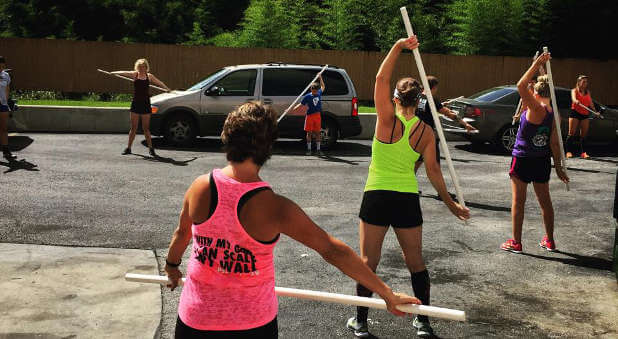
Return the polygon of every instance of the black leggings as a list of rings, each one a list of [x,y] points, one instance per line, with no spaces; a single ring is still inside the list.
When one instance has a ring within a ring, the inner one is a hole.
[[[278,338],[278,331],[277,316],[270,322],[262,326],[256,328],[245,330],[218,331],[200,330],[194,329],[183,323],[181,319],[178,316],[175,332],[175,339],[194,338],[205,338],[228,339],[259,338],[269,339],[270,338]]]

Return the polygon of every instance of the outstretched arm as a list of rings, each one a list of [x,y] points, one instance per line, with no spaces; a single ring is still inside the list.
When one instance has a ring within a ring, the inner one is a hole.
[[[319,77],[320,86],[323,93],[325,90],[325,84],[321,75]]]
[[[154,83],[158,86],[163,88],[167,90],[168,92],[172,90],[171,89],[161,81],[152,74],[150,73],[148,73],[149,80]]]
[[[444,105],[439,111],[439,112],[447,117],[452,120],[457,121],[458,121],[461,126],[465,128],[468,132],[476,130],[473,126],[468,123],[461,118],[454,112]]]
[[[130,77],[131,79],[135,78],[135,77],[137,73],[136,71],[113,71],[109,73],[120,75],[126,77]]]
[[[293,201],[278,195],[279,214],[277,218],[280,232],[287,235],[319,253],[325,260],[347,275],[381,296],[386,302],[389,311],[397,315],[404,315],[395,309],[395,305],[410,303],[421,303],[418,299],[404,295],[400,295],[393,293],[389,286],[379,279],[376,275],[351,248],[341,241],[331,236],[314,223]]]
[[[415,35],[406,39],[400,39],[394,44],[381,65],[376,76],[376,80],[374,92],[374,100],[378,117],[378,122],[384,124],[391,125],[394,118],[394,110],[392,102],[392,94],[390,84],[394,67],[399,56],[404,48],[413,49],[418,48],[418,42]]]

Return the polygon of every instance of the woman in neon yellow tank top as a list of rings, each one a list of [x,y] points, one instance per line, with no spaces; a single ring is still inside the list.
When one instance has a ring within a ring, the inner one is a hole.
[[[409,77],[400,79],[392,96],[390,87],[392,71],[403,48],[412,49],[419,47],[415,36],[397,41],[393,46],[381,65],[376,77],[374,96],[377,113],[376,128],[372,146],[372,159],[359,216],[361,220],[359,228],[361,256],[371,269],[375,272],[379,263],[383,241],[389,226],[393,227],[403,252],[406,264],[411,274],[412,287],[416,297],[422,301],[425,306],[429,304],[430,287],[429,276],[422,257],[422,217],[419,200],[417,180],[414,171],[415,163],[421,155],[425,158],[426,173],[442,200],[453,214],[462,220],[469,219],[469,210],[454,202],[447,191],[441,171],[436,159],[434,134],[431,127],[424,124],[415,114],[422,88],[418,81]],[[368,335],[367,320],[367,308],[358,307],[356,316],[348,320],[347,327],[354,330],[356,336],[363,337]],[[427,317],[417,316],[413,323],[419,336],[429,336],[433,334]],[[357,283],[357,295],[362,296],[370,296],[372,291]]]

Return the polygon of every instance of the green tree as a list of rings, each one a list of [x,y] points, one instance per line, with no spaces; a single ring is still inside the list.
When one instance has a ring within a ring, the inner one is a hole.
[[[252,0],[248,8],[246,9],[244,18],[241,24],[242,28],[238,37],[238,45],[244,47],[286,48],[298,48],[299,44],[294,22],[292,18],[293,14],[288,12],[281,1],[273,0]]]
[[[449,44],[456,54],[512,55],[517,52],[517,46],[512,43],[519,40],[518,36],[523,9],[518,0],[505,0],[501,1],[487,0],[456,0],[449,8],[453,13],[455,20],[453,36],[449,39]]]

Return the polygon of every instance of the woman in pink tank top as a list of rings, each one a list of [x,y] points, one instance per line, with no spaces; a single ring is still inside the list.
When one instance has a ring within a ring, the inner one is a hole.
[[[175,338],[201,337],[206,336],[233,338],[277,338],[277,299],[275,293],[275,275],[273,249],[282,233],[317,251],[325,260],[338,268],[344,273],[378,294],[386,301],[389,311],[396,315],[403,315],[394,306],[407,303],[421,303],[418,299],[402,294],[393,293],[387,285],[381,281],[352,249],[317,226],[295,203],[271,190],[268,184],[259,177],[259,170],[270,157],[277,134],[276,113],[258,103],[246,103],[229,114],[224,125],[222,139],[229,165],[222,169],[215,169],[209,174],[198,177],[186,192],[178,226],[175,231],[169,249],[165,269],[171,282],[168,286],[174,289],[182,275],[178,268],[184,252],[192,239],[191,259],[188,264],[186,281],[180,298]]]

